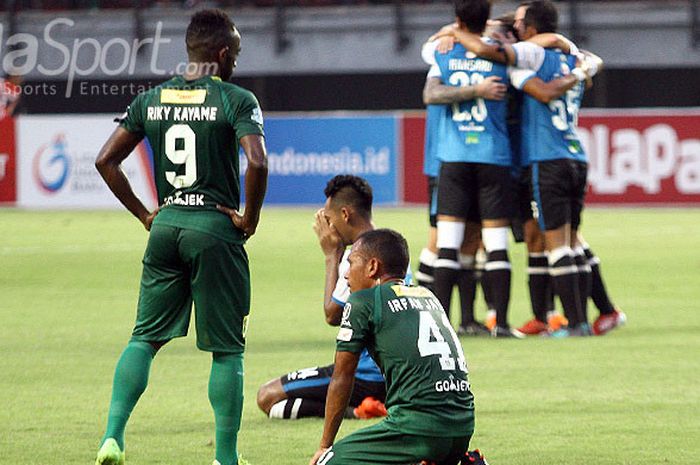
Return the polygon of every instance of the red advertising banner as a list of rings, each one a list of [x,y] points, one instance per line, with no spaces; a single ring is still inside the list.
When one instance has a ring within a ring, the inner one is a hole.
[[[579,134],[589,158],[589,191],[586,203],[613,204],[681,205],[700,204],[700,109],[630,109],[626,110],[582,110],[579,121]],[[424,116],[414,113],[404,115],[404,201],[410,203],[427,203],[425,189],[412,186],[410,180],[422,175],[423,124]]]
[[[9,117],[0,118],[0,204],[14,203],[17,197],[16,180],[15,130],[15,123],[13,119]]]
[[[579,123],[579,135],[589,157],[589,193],[587,197],[587,203],[634,204],[700,204],[700,110],[651,110],[613,110],[603,111],[589,110],[582,114]]]
[[[421,112],[405,113],[403,117],[401,134],[403,151],[403,196],[402,201],[408,203],[426,203],[428,195],[427,192],[427,179],[423,172],[423,158],[425,134],[425,114]]]

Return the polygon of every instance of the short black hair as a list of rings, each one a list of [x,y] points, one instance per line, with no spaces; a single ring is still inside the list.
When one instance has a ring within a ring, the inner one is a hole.
[[[535,0],[530,2],[527,8],[524,19],[524,23],[526,27],[531,26],[539,33],[552,33],[557,31],[558,25],[558,13],[554,4],[549,0]]]
[[[517,32],[514,27],[515,19],[515,12],[508,12],[496,18],[496,22],[497,21],[501,23],[501,32],[505,34],[510,33],[517,38]]]
[[[337,206],[350,205],[361,215],[367,219],[371,219],[373,196],[372,189],[368,182],[363,178],[353,175],[337,175],[328,182],[324,190],[325,197],[330,199],[333,204]]]
[[[359,249],[369,258],[378,258],[382,263],[384,268],[384,272],[392,277],[404,278],[409,264],[409,252],[407,242],[401,234],[391,229],[377,229],[366,232],[359,236],[355,243],[359,245]]]
[[[233,46],[231,35],[235,27],[234,23],[228,15],[223,11],[219,9],[207,9],[196,12],[192,17],[186,32],[186,43],[188,54],[199,59],[206,59],[216,54],[223,48]],[[232,50],[236,55],[239,50]]]
[[[455,0],[455,15],[468,29],[471,33],[481,34],[484,32],[489,15],[490,17],[491,4],[489,0]]]

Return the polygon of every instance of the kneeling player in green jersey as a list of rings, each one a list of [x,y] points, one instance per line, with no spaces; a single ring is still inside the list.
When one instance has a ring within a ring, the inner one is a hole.
[[[129,416],[147,385],[151,362],[159,348],[173,338],[186,335],[194,302],[198,349],[213,353],[208,392],[215,418],[216,436],[216,465],[234,465],[238,464],[237,441],[243,402],[243,357],[246,325],[250,304],[250,283],[248,261],[243,244],[256,230],[266,188],[267,170],[261,111],[253,94],[225,81],[231,76],[240,48],[240,36],[230,18],[221,10],[203,10],[193,16],[187,30],[188,72],[136,97],[118,127],[102,149],[96,163],[97,169],[118,199],[142,222],[150,234],[144,258],[136,323],[131,338],[116,367],[107,426],[96,461],[96,465],[124,465],[124,433]],[[150,213],[134,194],[119,165],[145,137],[153,150],[155,180],[160,208]],[[243,148],[248,159],[245,212],[240,215],[239,146]]]
[[[441,465],[458,464],[467,450],[474,428],[474,403],[467,376],[467,366],[460,343],[436,297],[427,288],[406,286],[403,281],[409,257],[406,241],[400,234],[385,228],[362,234],[353,245],[349,257],[350,268],[346,275],[352,293],[345,307],[337,342],[334,373],[328,390],[323,435],[318,449],[311,460],[310,465],[381,464],[407,465],[426,461]],[[353,385],[353,377],[360,354],[366,347],[385,375],[387,392],[386,401],[388,417],[376,425],[360,430],[334,443]]]

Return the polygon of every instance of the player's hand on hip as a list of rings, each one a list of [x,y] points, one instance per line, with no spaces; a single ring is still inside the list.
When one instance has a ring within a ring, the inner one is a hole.
[[[329,448],[325,448],[321,447],[316,452],[312,458],[309,463],[309,465],[316,465],[318,461]]]
[[[315,221],[312,227],[318,238],[320,246],[325,255],[336,254],[338,251],[343,249],[343,242],[341,237],[333,225],[329,223],[328,219],[326,217],[323,209],[319,209],[315,215]]]
[[[256,219],[249,218],[234,209],[217,204],[216,208],[220,211],[228,215],[231,219],[235,227],[239,229],[243,232],[245,238],[248,238],[255,234],[257,226],[258,220]]]
[[[152,211],[154,212],[149,213],[142,219],[142,223],[147,231],[151,230],[152,223],[155,217],[158,213],[159,211],[159,207],[157,207]]]
[[[503,100],[507,91],[507,86],[501,82],[501,78],[497,76],[489,76],[480,83],[476,85],[476,96],[489,100]]]

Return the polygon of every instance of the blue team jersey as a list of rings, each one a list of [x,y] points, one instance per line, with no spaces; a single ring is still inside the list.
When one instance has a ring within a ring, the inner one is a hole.
[[[512,163],[506,122],[507,110],[507,101],[476,99],[448,105],[439,136],[441,140],[439,156],[440,161],[480,163],[508,166]],[[435,51],[435,60],[440,69],[443,83],[454,86],[476,85],[491,76],[498,76],[505,85],[509,84],[508,71],[505,65],[480,58],[468,51],[460,44],[456,44],[450,52],[443,54]]]
[[[438,149],[440,142],[439,133],[439,126],[443,121],[447,109],[447,105],[427,105],[426,109],[425,132],[424,159],[424,174],[431,177],[437,177],[439,173],[440,163],[438,156]]]
[[[583,96],[584,88],[583,83],[579,83],[560,97],[546,105],[526,94],[523,101],[522,118],[522,146],[521,155],[527,164],[548,160],[563,159],[571,159],[586,162],[587,158],[576,132],[578,114]],[[545,49],[541,65],[535,75],[544,81],[548,82],[566,75],[576,66],[576,57],[557,50]]]

